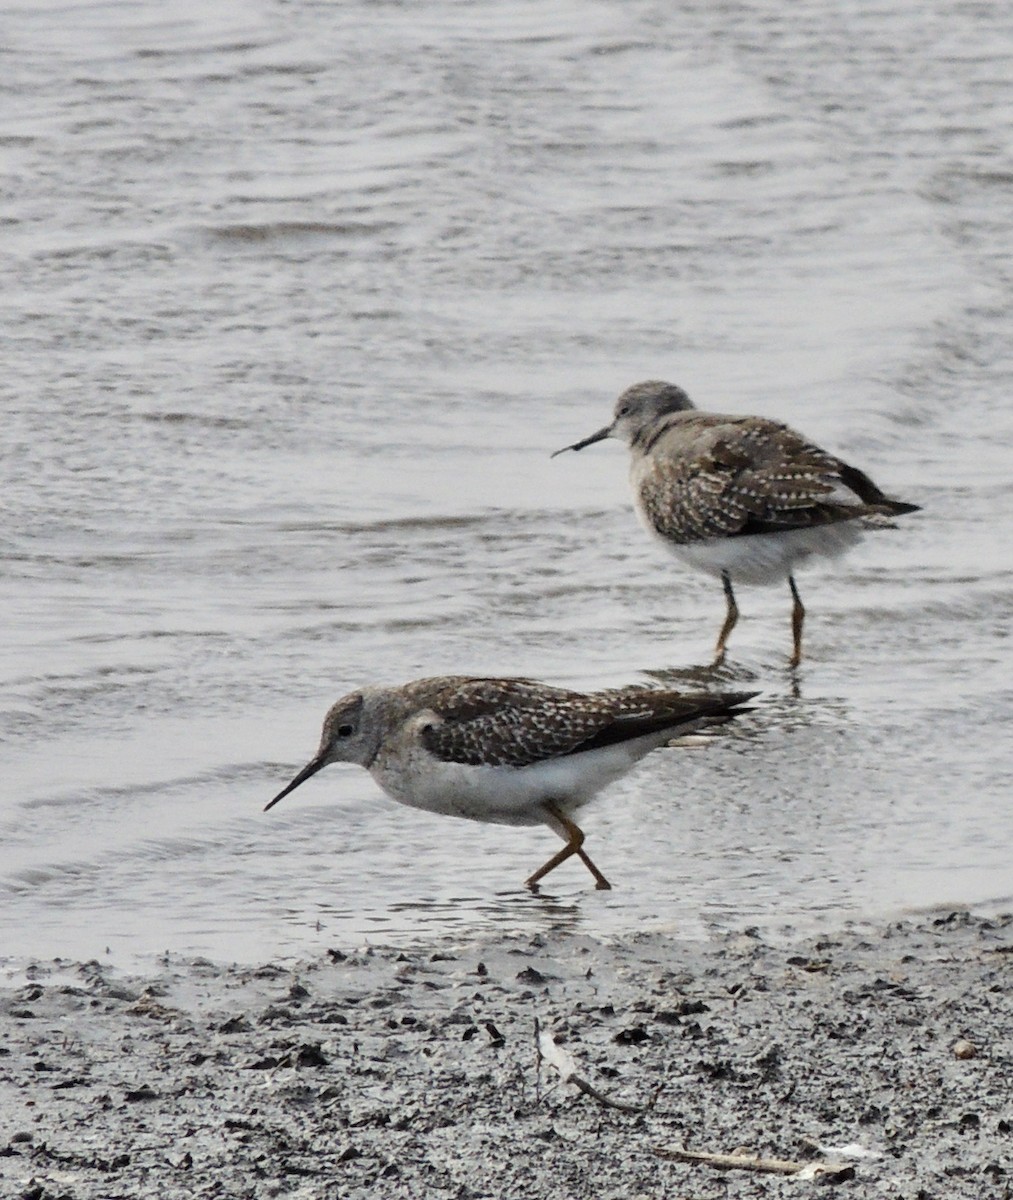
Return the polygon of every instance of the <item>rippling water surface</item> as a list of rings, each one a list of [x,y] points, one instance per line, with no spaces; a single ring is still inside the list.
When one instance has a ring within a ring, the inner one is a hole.
[[[695,934],[714,926],[808,924],[946,903],[1007,904],[1013,896],[1010,719],[1013,150],[1013,29],[1006,4],[621,4],[232,2],[44,3],[2,9],[3,496],[0,670],[0,956],[106,955],[122,962],[165,950],[251,960],[346,942],[567,924],[614,935],[648,924]],[[621,388],[650,376],[680,381],[702,406],[785,418],[925,510],[833,566],[804,576],[809,659],[791,686],[787,592],[744,589],[731,661],[715,682],[763,689],[761,706],[708,751],[655,754],[588,812],[589,847],[617,890],[595,894],[581,868],[562,868],[541,898],[518,885],[555,847],[551,833],[458,823],[394,806],[361,770],[332,767],[266,816],[260,808],[313,752],[326,705],[358,684],[446,672],[523,673],[578,687],[655,679],[700,684],[722,613],[721,590],[662,555],[637,528],[627,498],[625,453],[613,442],[549,462],[549,452],[601,426]]]

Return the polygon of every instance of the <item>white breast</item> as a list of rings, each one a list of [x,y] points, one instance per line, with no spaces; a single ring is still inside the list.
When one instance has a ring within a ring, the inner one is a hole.
[[[705,540],[678,545],[658,534],[646,518],[642,518],[646,527],[669,551],[688,564],[717,578],[727,571],[733,583],[760,584],[781,583],[800,566],[812,558],[834,558],[848,551],[861,540],[863,531],[858,521],[843,521],[810,528]]]
[[[370,770],[379,785],[399,803],[437,813],[493,823],[511,825],[533,825],[545,822],[540,805],[551,799],[566,812],[574,812],[600,790],[622,776],[645,754],[671,737],[665,732],[631,742],[549,760],[523,767],[483,766],[439,762],[417,745],[405,752],[380,754]]]

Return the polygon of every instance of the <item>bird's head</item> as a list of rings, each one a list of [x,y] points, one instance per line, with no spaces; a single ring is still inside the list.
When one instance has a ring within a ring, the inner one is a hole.
[[[554,456],[568,450],[578,451],[601,440],[612,437],[633,445],[656,420],[671,413],[688,410],[694,407],[689,397],[683,389],[670,383],[652,380],[635,384],[624,391],[616,401],[613,422],[586,438],[555,452]]]
[[[369,707],[367,690],[352,692],[336,702],[325,715],[318,753],[295,777],[288,785],[265,806],[266,811],[325,766],[335,762],[348,762],[368,767],[376,756],[381,734],[378,725],[367,720]]]

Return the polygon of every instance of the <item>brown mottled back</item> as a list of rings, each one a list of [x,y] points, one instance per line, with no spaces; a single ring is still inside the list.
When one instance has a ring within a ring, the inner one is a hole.
[[[685,694],[640,687],[625,688],[587,694],[556,688],[525,679],[475,679],[448,677],[421,681],[411,688],[426,685],[412,700],[433,711],[440,720],[423,729],[421,739],[427,750],[443,761],[475,765],[519,767],[671,729],[674,737],[682,726],[717,723],[749,698],[749,694]]]
[[[659,534],[677,543],[810,527],[859,518],[873,518],[910,510],[915,507],[889,500],[867,476],[808,441],[783,424],[761,418],[684,411],[659,418],[635,440],[632,478],[643,512]]]

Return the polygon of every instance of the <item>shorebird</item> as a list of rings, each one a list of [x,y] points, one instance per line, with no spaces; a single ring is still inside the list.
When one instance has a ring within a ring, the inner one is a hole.
[[[550,871],[577,854],[602,890],[611,886],[583,849],[584,835],[571,816],[607,785],[620,778],[647,753],[675,738],[719,725],[740,714],[753,693],[688,694],[639,686],[588,693],[567,690],[526,679],[447,676],[421,679],[394,687],[362,687],[339,700],[326,712],[318,754],[265,806],[265,812],[329,763],[344,762],[364,766],[387,794],[401,804],[433,812],[504,825],[547,825],[567,844],[525,881],[532,891]]]
[[[920,506],[888,498],[864,472],[833,456],[783,424],[760,417],[724,415],[698,411],[682,388],[662,381],[644,381],[625,390],[616,402],[613,422],[580,441],[555,452],[576,451],[612,436],[628,443],[631,453],[630,475],[636,510],[645,527],[682,560],[721,579],[726,600],[726,616],[715,647],[715,666],[724,660],[727,641],[739,617],[733,583],[770,584],[787,580],[793,600],[791,667],[801,663],[804,610],[794,576],[796,568],[812,557],[836,557],[857,544],[866,528],[892,528],[889,517],[917,511]]]

